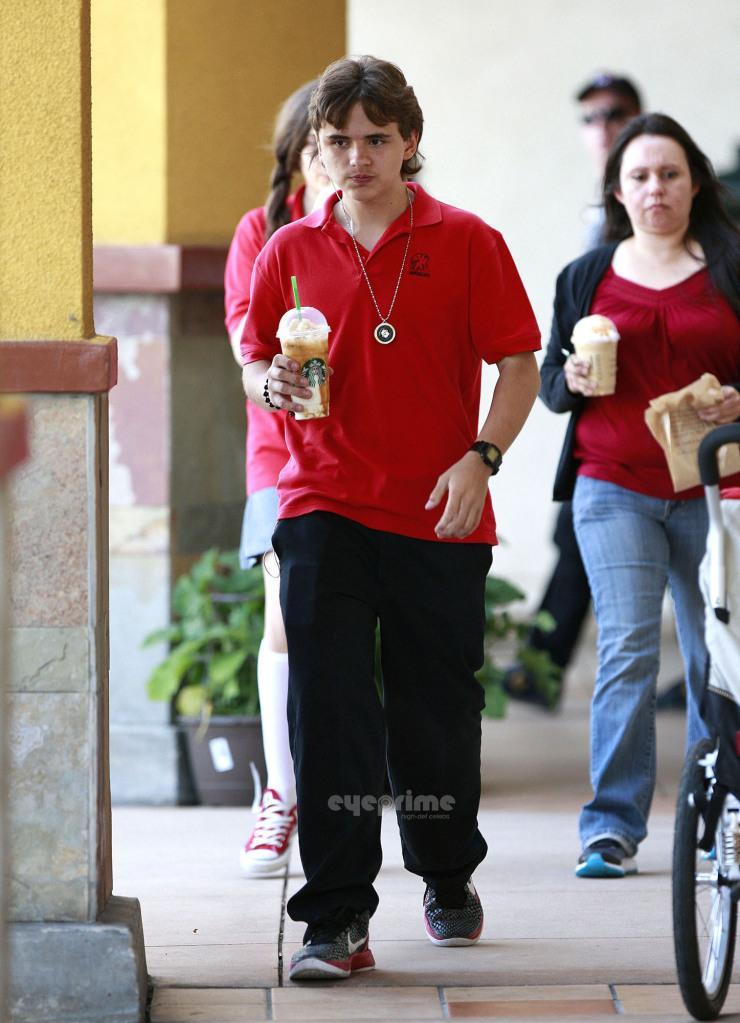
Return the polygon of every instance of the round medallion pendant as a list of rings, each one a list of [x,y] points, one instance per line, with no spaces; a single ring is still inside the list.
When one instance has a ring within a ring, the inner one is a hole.
[[[384,345],[389,344],[395,339],[396,335],[395,329],[389,322],[383,322],[377,326],[374,332],[375,340],[379,343]]]

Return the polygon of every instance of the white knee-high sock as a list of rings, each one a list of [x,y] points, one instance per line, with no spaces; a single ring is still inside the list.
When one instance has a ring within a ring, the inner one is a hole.
[[[290,806],[295,802],[295,780],[289,742],[287,714],[288,678],[288,655],[271,650],[264,639],[260,646],[258,658],[258,684],[261,712],[261,723],[267,773],[266,787],[276,790]]]

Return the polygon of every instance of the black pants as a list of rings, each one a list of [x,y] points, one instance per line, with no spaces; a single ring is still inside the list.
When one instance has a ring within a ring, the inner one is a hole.
[[[386,762],[396,805],[405,867],[442,891],[464,884],[488,849],[478,829],[482,688],[473,675],[483,663],[484,583],[492,558],[488,545],[422,541],[367,528],[341,516],[320,512],[280,521],[272,540],[281,565],[281,601],[289,648],[290,677],[288,715],[297,786],[299,846],[307,883],[287,904],[290,918],[312,923],[343,908],[376,910],[378,898],[372,884],[381,866],[380,826]],[[374,668],[376,622],[380,622],[382,697],[377,690]]]
[[[550,632],[533,629],[528,640],[529,645],[535,649],[549,652],[554,663],[562,669],[566,668],[571,659],[578,641],[589,608],[591,598],[589,585],[575,535],[571,502],[563,502],[557,516],[554,539],[559,551],[558,559],[538,609],[547,611],[555,618],[556,628]]]

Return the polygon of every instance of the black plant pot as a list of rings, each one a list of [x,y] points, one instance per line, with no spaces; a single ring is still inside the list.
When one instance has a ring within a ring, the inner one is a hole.
[[[200,718],[179,718],[178,723],[184,735],[189,758],[190,772],[197,801],[202,805],[221,806],[250,806],[254,798],[254,784],[251,764],[253,764],[264,786],[266,775],[260,717],[217,717],[213,716],[204,730]]]

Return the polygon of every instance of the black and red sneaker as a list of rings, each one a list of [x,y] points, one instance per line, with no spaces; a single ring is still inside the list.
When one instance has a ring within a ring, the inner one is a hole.
[[[431,886],[427,886],[424,897],[424,923],[429,940],[436,945],[448,947],[473,945],[479,940],[483,925],[483,912],[481,903],[472,881],[468,881],[458,892],[446,893],[442,899]]]
[[[324,980],[347,979],[352,973],[370,970],[375,967],[374,957],[369,947],[369,911],[359,912],[349,910],[309,926],[306,930],[303,947],[292,956],[289,972],[289,980]]]

